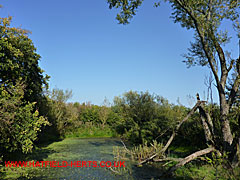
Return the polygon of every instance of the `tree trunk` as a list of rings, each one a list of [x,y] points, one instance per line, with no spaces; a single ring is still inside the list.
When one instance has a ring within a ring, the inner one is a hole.
[[[223,136],[223,140],[224,150],[229,151],[231,151],[231,146],[233,141],[233,137],[231,131],[229,121],[227,117],[229,112],[229,106],[226,101],[226,100],[221,98],[220,103],[220,114],[221,128]]]
[[[213,137],[214,135],[213,130],[214,132],[213,128],[213,124],[209,114],[204,110],[202,105],[199,105],[199,111],[202,122],[203,127],[206,141],[208,145],[212,145],[214,144],[214,140]]]

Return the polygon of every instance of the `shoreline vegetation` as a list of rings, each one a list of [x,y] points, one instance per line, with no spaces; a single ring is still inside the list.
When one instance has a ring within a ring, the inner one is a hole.
[[[104,139],[118,139],[119,145],[108,152],[113,156],[115,161],[127,161],[131,162],[125,169],[118,168],[110,169],[109,171],[119,177],[127,174],[134,179],[143,171],[149,172],[154,171],[150,177],[157,179],[163,176],[163,172],[165,172],[186,156],[203,148],[205,139],[200,117],[198,112],[194,112],[192,116],[181,126],[174,140],[164,155],[165,160],[161,162],[162,155],[156,156],[153,160],[143,164],[138,164],[153,155],[153,154],[162,150],[164,145],[168,140],[177,125],[190,111],[190,109],[180,105],[169,104],[167,100],[162,97],[150,94],[147,92],[135,92],[131,91],[114,99],[114,104],[98,106],[89,104],[67,103],[67,97],[70,97],[71,91],[64,91],[57,89],[53,89],[55,96],[52,96],[47,99],[48,107],[48,117],[49,125],[44,127],[39,135],[36,145],[31,153],[25,154],[20,151],[16,151],[12,153],[6,153],[2,161],[11,160],[15,161],[22,160],[48,160],[51,156],[57,152],[61,154],[61,148],[67,147],[71,148],[67,143],[78,139],[87,140],[96,140],[95,144],[97,144],[96,137],[100,142]],[[204,179],[209,180],[220,177],[223,179],[238,179],[240,170],[236,168],[229,173],[229,169],[225,170],[226,159],[219,157],[214,153],[196,159],[182,167],[178,168],[171,176],[165,176],[164,179]],[[2,179],[19,179],[24,178],[32,179],[37,178],[34,174],[41,176],[45,172],[40,172],[35,168],[4,168],[3,162],[0,169]],[[212,109],[212,113],[217,119],[218,105],[207,107]],[[61,159],[67,156],[65,153],[57,157]],[[96,151],[94,156],[98,156]],[[232,122],[235,122],[233,117]]]
[[[127,175],[129,179],[140,179],[145,178],[173,180],[181,180],[204,179],[209,180],[214,179],[217,177],[220,179],[227,179],[226,174],[228,174],[227,170],[219,164],[217,159],[213,160],[216,166],[216,167],[209,163],[204,163],[207,159],[203,161],[200,159],[187,164],[187,165],[176,170],[175,175],[171,177],[166,177],[164,178],[160,176],[167,168],[173,165],[174,161],[170,163],[152,163],[143,165],[138,167],[134,165],[136,161],[130,163],[126,163],[127,168],[122,168],[108,169],[107,172],[114,176],[117,179],[121,179]],[[120,143],[121,139],[113,137],[81,137],[83,138],[75,137],[71,138],[59,139],[59,141],[54,142],[47,144],[41,144],[38,148],[34,149],[32,153],[27,155],[23,154],[16,154],[9,160],[20,161],[60,161],[79,160],[79,157],[84,158],[84,154],[82,154],[83,148],[75,152],[71,152],[75,145],[79,145],[79,148],[83,146],[81,143],[83,141],[89,141],[93,143],[110,144],[110,148],[104,152],[114,155],[114,161],[120,160],[121,159],[116,158],[119,151],[117,150],[125,151],[123,144]],[[52,168],[40,168],[32,167],[28,168],[22,167],[15,167],[7,168],[1,167],[1,179],[5,180],[24,179],[56,179],[56,177],[63,178],[70,169]],[[168,156],[172,158],[172,159],[182,157],[189,153],[189,152],[193,151],[192,147],[185,147],[172,147],[170,148]],[[99,151],[103,151],[101,146],[101,149],[95,147],[95,156],[99,158],[103,158],[103,155],[99,155]],[[122,161],[128,161],[133,159],[126,156],[121,158]],[[110,141],[117,141],[119,144],[113,144],[107,142]],[[84,144],[84,147],[89,148],[90,144]],[[234,169],[235,173],[239,173],[239,169]],[[107,160],[113,161],[109,156]],[[100,168],[105,172],[106,168]],[[57,176],[59,172],[62,176]],[[90,173],[88,177],[92,177]],[[234,177],[230,178],[234,180]],[[81,169],[81,171],[85,171]],[[59,170],[52,170],[57,169]]]
[[[129,91],[115,98],[111,104],[107,99],[100,105],[94,105],[89,102],[83,103],[76,102],[72,103],[68,101],[72,95],[72,90],[63,90],[56,88],[49,90],[49,77],[39,65],[39,61],[41,57],[29,36],[29,31],[11,26],[12,17],[0,18],[0,179],[53,179],[58,176],[74,178],[91,179],[92,170],[86,168],[82,173],[79,169],[72,169],[66,168],[63,172],[57,169],[17,168],[4,168],[4,161],[30,160],[74,160],[83,158],[97,160],[104,158],[130,162],[126,168],[113,168],[105,171],[94,169],[95,178],[124,179],[125,175],[133,179],[145,179],[213,180],[240,180],[240,98],[239,94],[240,80],[240,57],[232,57],[225,44],[230,42],[232,34],[222,31],[221,27],[227,20],[233,24],[233,31],[240,39],[240,1],[191,1],[173,0],[167,1],[172,7],[172,17],[175,23],[179,23],[182,27],[195,32],[188,53],[184,54],[185,62],[188,67],[197,65],[209,67],[211,73],[205,83],[207,87],[209,102],[201,99],[197,92],[196,99],[190,96],[189,101],[195,105],[192,109],[179,104],[172,104],[164,97],[147,92]],[[107,0],[109,7],[118,9],[117,19],[120,24],[126,24],[136,15],[136,11],[142,4],[143,0]],[[214,104],[212,94],[215,84],[220,104]],[[108,137],[120,138],[120,141],[115,140]],[[156,8],[161,3],[155,3]],[[93,138],[100,138],[96,142]],[[237,42],[231,42],[236,46]]]

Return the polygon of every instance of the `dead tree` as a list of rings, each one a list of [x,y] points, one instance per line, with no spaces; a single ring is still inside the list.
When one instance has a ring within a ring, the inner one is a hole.
[[[204,105],[207,101],[201,101],[199,95],[197,97],[197,102],[195,105],[183,120],[179,122],[179,123],[173,131],[172,135],[171,136],[165,145],[161,150],[160,152],[154,154],[148,158],[147,158],[139,163],[137,164],[140,165],[144,164],[150,161],[156,161],[161,162],[167,160],[172,160],[168,158],[159,159],[157,160],[153,159],[161,155],[163,158],[166,151],[167,150],[177,134],[182,124],[188,120],[191,115],[198,109],[200,114],[205,135],[206,142],[209,147],[205,149],[195,152],[192,154],[182,159],[178,160],[178,163],[167,171],[167,173],[171,173],[177,169],[178,168],[195,159],[200,156],[207,154],[215,150],[216,150],[215,145],[216,144],[214,134],[214,129],[212,121],[210,116],[208,112],[204,109]]]

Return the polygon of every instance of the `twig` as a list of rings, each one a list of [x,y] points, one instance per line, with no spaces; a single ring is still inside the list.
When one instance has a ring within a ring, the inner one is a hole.
[[[120,172],[112,169],[112,167],[109,167],[109,169],[113,172],[117,174],[122,174]]]
[[[170,128],[166,129],[165,131],[155,138],[156,141],[159,137],[160,137],[164,135]]]
[[[125,144],[122,140],[123,139],[120,139],[122,144],[123,144],[124,147],[127,152],[131,153],[129,149],[127,148]]]

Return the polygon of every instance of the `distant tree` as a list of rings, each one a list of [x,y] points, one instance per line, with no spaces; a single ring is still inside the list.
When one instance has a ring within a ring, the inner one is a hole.
[[[106,124],[109,117],[110,112],[111,114],[111,109],[109,108],[110,104],[107,98],[105,96],[102,106],[100,108],[99,113],[99,117],[103,127],[105,124]]]
[[[68,104],[67,102],[72,96],[72,90],[64,90],[56,88],[55,88],[50,92],[49,93],[48,100],[46,105],[48,106],[47,112],[49,121],[52,125],[52,127],[48,127],[47,129],[51,129],[53,128],[61,135],[63,135],[67,129],[76,118],[77,120],[77,110],[72,104]]]

